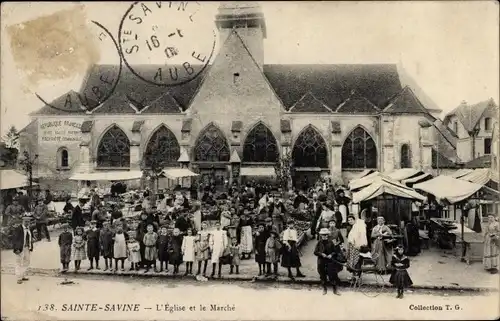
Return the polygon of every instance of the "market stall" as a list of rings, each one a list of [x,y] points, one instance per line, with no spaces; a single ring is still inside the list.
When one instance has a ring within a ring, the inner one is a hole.
[[[482,257],[482,245],[483,241],[481,233],[476,233],[465,226],[465,217],[467,209],[465,201],[475,197],[479,191],[491,194],[499,193],[485,186],[449,176],[441,175],[427,181],[413,185],[415,189],[434,195],[436,199],[446,204],[452,205],[456,211],[457,205],[461,208],[460,223],[456,222],[456,216],[454,220],[446,220],[435,218],[431,218],[431,225],[430,236],[436,240],[442,248],[450,248],[452,242],[458,255],[461,251],[460,258],[468,263]],[[456,249],[461,248],[460,252]]]
[[[416,169],[410,168],[402,168],[394,171],[386,175],[390,178],[397,181],[401,181],[407,179],[409,179],[423,174],[425,173],[421,171]]]
[[[461,177],[466,175],[472,172],[473,170],[471,169],[463,168],[456,171],[450,175],[447,175],[454,178],[461,178]]]
[[[424,182],[433,178],[434,177],[432,174],[428,173],[423,173],[423,174],[406,179],[402,180],[401,183],[404,184],[409,187],[413,187],[413,185],[419,183]]]
[[[378,211],[377,215],[381,215],[385,217],[389,227],[393,230],[394,239],[403,239],[403,234],[401,230],[402,213],[404,215],[405,221],[409,216],[409,201],[417,200],[420,201],[424,201],[425,197],[414,190],[398,182],[388,178],[379,176],[368,186],[354,193],[353,194],[353,203],[358,203],[371,201],[371,206],[375,206]],[[375,218],[369,218],[372,220]]]
[[[350,181],[348,186],[351,192],[352,191],[353,192],[369,185],[378,177],[383,175],[380,172],[376,171],[373,172],[361,178],[352,180]]]
[[[4,190],[11,189],[21,188],[29,186],[29,182],[27,176],[18,172],[14,170],[0,170],[0,190]],[[33,186],[38,185],[37,183],[33,183]]]
[[[462,181],[463,180],[478,184],[487,186],[496,190],[498,190],[499,177],[499,173],[495,172],[488,168],[480,168],[472,171],[467,174],[459,177]]]

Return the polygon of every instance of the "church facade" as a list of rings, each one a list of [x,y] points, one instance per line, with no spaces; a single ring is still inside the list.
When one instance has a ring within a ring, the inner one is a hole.
[[[402,84],[396,65],[386,64],[339,65],[265,65],[263,43],[266,36],[265,20],[259,8],[222,5],[216,18],[222,44],[216,58],[199,76],[183,85],[167,88],[147,83],[135,77],[125,68],[112,96],[91,111],[74,104],[67,110],[46,105],[32,115],[33,121],[21,134],[21,149],[38,154],[37,176],[42,177],[58,176],[66,178],[76,171],[137,170],[150,165],[154,156],[166,160],[166,167],[178,167],[181,155],[189,160],[188,166],[205,180],[215,177],[220,182],[248,175],[272,173],[275,162],[286,154],[291,154],[297,179],[330,176],[333,180],[347,182],[352,176],[365,169],[376,169],[385,173],[406,166],[429,171],[432,167],[435,113],[441,111],[425,107],[411,88]],[[109,65],[96,65],[89,69],[82,91],[92,88],[97,80],[118,67]],[[157,67],[140,65],[142,75],[155,72]],[[66,100],[70,93],[58,99]]]

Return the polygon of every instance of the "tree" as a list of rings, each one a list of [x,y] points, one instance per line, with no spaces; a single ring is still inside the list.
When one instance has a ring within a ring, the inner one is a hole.
[[[293,163],[290,151],[287,152],[287,153],[281,156],[274,166],[277,179],[280,186],[284,192],[287,191],[290,186],[291,188],[291,180],[293,168]]]
[[[19,159],[19,164],[21,169],[25,172],[28,177],[28,182],[29,186],[28,193],[30,203],[30,207],[34,206],[33,205],[33,173],[34,165],[38,157],[38,154],[36,154],[32,157],[28,151],[24,151],[23,153],[23,157]]]
[[[19,139],[20,134],[19,133],[15,127],[16,126],[11,126],[8,131],[6,135],[4,135],[3,139],[5,142],[8,148],[16,148],[18,147]]]
[[[152,205],[156,203],[156,194],[158,193],[159,185],[159,179],[163,176],[163,172],[165,165],[165,160],[161,158],[161,154],[157,154],[153,153],[149,159],[143,159],[142,168],[143,176],[150,178],[153,184],[154,191],[154,195],[151,199]]]

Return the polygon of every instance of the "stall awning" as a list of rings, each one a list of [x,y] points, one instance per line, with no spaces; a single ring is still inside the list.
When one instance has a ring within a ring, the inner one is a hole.
[[[9,189],[19,188],[29,186],[28,177],[25,175],[18,172],[14,170],[1,170],[0,173],[0,190]],[[33,187],[34,186],[39,184],[33,183]]]
[[[242,167],[240,173],[241,176],[276,176],[274,167]]]
[[[387,177],[388,177],[394,180],[399,181],[417,176],[423,174],[423,172],[419,170],[411,168],[402,168],[394,171],[388,174]]]
[[[378,177],[381,176],[381,172],[376,171],[374,172],[373,172],[368,175],[358,179],[352,180],[351,180],[349,184],[349,188],[351,191],[359,189],[369,185]]]
[[[140,179],[142,176],[142,171],[107,171],[87,173],[76,173],[71,176],[69,180],[88,181],[122,181]]]
[[[482,188],[482,185],[476,184],[449,176],[441,175],[430,180],[413,185],[414,189],[423,191],[433,195],[440,200],[445,200],[452,204],[464,200],[468,198]]]
[[[353,180],[361,179],[362,178],[373,173],[374,172],[376,171],[372,169],[366,169],[364,170],[353,178]]]
[[[378,177],[368,186],[357,192],[353,193],[353,203],[358,203],[364,201],[370,200],[382,195],[390,195],[401,198],[408,199],[424,201],[426,198],[411,188],[407,187],[400,183],[384,177]]]
[[[498,173],[493,172],[491,169],[487,168],[478,168],[469,173],[465,175],[460,177],[461,180],[465,180],[474,183],[482,185],[486,185],[489,181],[494,181],[492,182],[498,183],[499,181]]]
[[[433,175],[429,173],[426,173],[410,178],[402,180],[401,182],[406,185],[411,187],[411,185],[422,182],[426,181],[433,178]]]
[[[448,176],[455,178],[461,178],[461,177],[466,175],[472,172],[474,170],[470,169],[467,169],[463,168],[465,169],[460,169]]]
[[[165,174],[165,176],[171,179],[175,179],[187,177],[192,177],[197,176],[199,175],[186,168],[172,168],[168,169],[165,169],[163,173]]]

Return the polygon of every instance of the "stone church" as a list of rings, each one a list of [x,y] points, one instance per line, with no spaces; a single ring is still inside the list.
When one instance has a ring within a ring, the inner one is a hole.
[[[383,172],[408,167],[430,170],[432,166],[436,134],[434,122],[441,111],[424,104],[414,89],[403,84],[396,64],[333,64],[327,65],[265,64],[264,42],[267,34],[265,19],[259,6],[246,3],[222,3],[215,19],[221,42],[220,50],[212,62],[198,77],[182,85],[166,88],[147,83],[136,77],[125,67],[112,96],[92,110],[85,110],[78,105],[65,110],[45,105],[32,115],[33,121],[22,132],[21,147],[39,154],[37,172],[38,177],[68,177],[75,171],[137,170],[150,164],[153,155],[162,157],[168,167],[178,167],[180,155],[193,171],[200,173],[202,181],[215,178],[218,183],[243,177],[273,175],[275,161],[289,153],[293,159],[296,181],[328,176],[334,180],[347,182],[352,176],[366,169],[376,169]],[[113,73],[119,66],[95,65],[90,68],[81,89],[86,92],[107,73]],[[158,66],[136,66],[141,75],[154,74]]]

